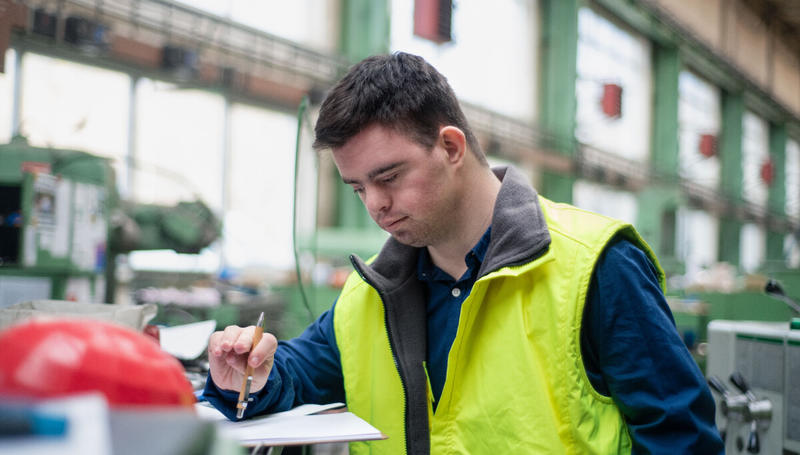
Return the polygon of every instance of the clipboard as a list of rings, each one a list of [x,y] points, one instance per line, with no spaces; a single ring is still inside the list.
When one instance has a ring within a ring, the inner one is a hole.
[[[199,403],[195,406],[202,418],[215,420],[218,429],[223,436],[244,446],[281,446],[376,440],[387,439],[386,435],[364,420],[352,413],[344,410],[342,402],[325,405],[304,405],[285,412],[270,414],[236,422],[229,421],[218,411],[206,404]]]

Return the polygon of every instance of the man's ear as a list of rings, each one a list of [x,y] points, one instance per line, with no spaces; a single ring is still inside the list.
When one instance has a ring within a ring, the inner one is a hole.
[[[439,140],[440,146],[444,149],[447,154],[448,160],[452,163],[457,163],[463,161],[466,151],[466,139],[462,130],[454,126],[443,126],[439,132]]]

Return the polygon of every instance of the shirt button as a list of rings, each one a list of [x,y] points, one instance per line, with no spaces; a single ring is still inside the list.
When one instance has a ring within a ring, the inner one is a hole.
[[[460,296],[461,292],[462,291],[458,288],[453,288],[451,292],[452,296],[457,298],[458,297]]]

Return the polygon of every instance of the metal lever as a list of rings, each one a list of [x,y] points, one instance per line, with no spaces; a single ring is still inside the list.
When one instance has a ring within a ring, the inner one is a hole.
[[[782,301],[791,308],[798,313],[800,313],[800,305],[795,301],[787,296],[784,290],[778,281],[771,279],[769,279],[766,284],[764,289],[765,293],[777,299]]]
[[[726,397],[730,394],[729,390],[727,388],[717,376],[713,375],[707,378],[708,385],[722,395]]]
[[[756,454],[760,452],[760,443],[757,428],[757,420],[753,420],[751,423],[751,427],[747,445],[747,451],[750,453]]]
[[[750,388],[746,381],[740,372],[736,371],[731,374],[730,379],[731,383],[739,389],[743,393],[752,401],[757,401],[757,399],[750,389]]]

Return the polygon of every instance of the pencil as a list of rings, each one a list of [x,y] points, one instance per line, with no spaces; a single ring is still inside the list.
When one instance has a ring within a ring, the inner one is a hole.
[[[236,408],[237,408],[237,420],[242,418],[250,400],[250,389],[253,378],[253,367],[247,362],[242,384]],[[262,311],[256,324],[252,342],[251,352],[255,348],[262,338],[263,332],[264,313]]]

